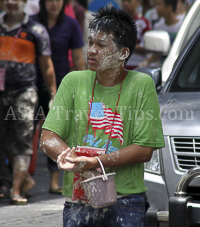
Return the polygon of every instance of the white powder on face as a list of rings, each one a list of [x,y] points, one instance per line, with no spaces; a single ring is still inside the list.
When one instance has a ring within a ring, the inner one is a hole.
[[[100,62],[98,69],[98,71],[103,71],[107,69],[114,68],[112,69],[117,68],[119,67],[121,63],[120,64],[119,59],[120,55],[119,52],[112,54],[111,55],[111,51],[108,56],[103,55],[105,54],[102,55],[103,57]]]
[[[110,35],[104,34],[103,38],[105,41],[106,42],[111,44],[108,47],[108,49],[111,51],[103,50],[98,52],[102,55],[101,61],[98,70],[101,71],[105,70],[106,69],[112,68],[116,68],[120,66],[121,62],[119,61],[120,55],[120,53],[117,47],[115,42],[112,40],[114,39],[113,35],[109,34]]]
[[[94,46],[93,44],[91,47],[88,47],[88,52],[92,53],[96,53],[97,51],[97,50]],[[94,40],[96,36],[96,33],[93,31],[90,32],[90,37]]]
[[[107,46],[108,47],[103,48],[99,48],[97,49],[95,45],[92,45],[92,46],[88,48],[88,52],[93,53],[98,55],[99,59],[99,65],[97,71],[103,71],[107,69],[116,68],[118,68],[122,62],[120,61],[120,57],[121,55],[119,50],[116,45],[116,44],[113,40],[114,38],[112,34],[108,34],[104,32],[105,33],[99,32],[101,31],[94,32],[96,31],[91,31],[90,34],[90,36],[94,41],[98,39],[98,35],[99,35],[101,40],[104,41]],[[102,33],[103,35],[102,37],[100,34]],[[98,50],[98,54],[97,52]]]

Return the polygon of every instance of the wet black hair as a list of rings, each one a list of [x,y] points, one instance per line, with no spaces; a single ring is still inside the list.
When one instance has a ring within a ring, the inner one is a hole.
[[[45,2],[48,0],[40,0],[39,4],[40,6],[40,13],[39,11],[40,23],[42,24],[46,27],[48,27],[47,15],[47,11],[45,6]],[[56,25],[57,24],[63,23],[61,22],[63,21],[65,14],[64,12],[65,6],[67,2],[66,0],[63,0],[63,6],[58,17]]]
[[[137,37],[137,29],[136,25],[134,21],[129,13],[121,9],[117,9],[114,7],[103,7],[99,9],[97,13],[93,15],[94,17],[92,21],[91,21],[89,25],[89,29],[92,31],[98,31],[105,32],[109,34],[110,32],[114,32],[114,41],[119,49],[125,47],[129,48],[130,52],[130,53],[129,57],[125,60],[125,64],[126,63],[130,56],[131,56],[136,45]]]
[[[164,0],[164,3],[166,6],[171,5],[174,13],[175,11],[176,13],[177,3],[178,5],[178,0]]]

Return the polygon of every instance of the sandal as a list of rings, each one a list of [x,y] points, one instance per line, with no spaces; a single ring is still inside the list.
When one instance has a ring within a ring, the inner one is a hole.
[[[20,196],[12,196],[11,199],[10,203],[13,205],[27,205],[27,199]]]
[[[55,189],[51,189],[50,188],[49,193],[54,194],[62,194],[62,189],[63,188],[59,187]]]

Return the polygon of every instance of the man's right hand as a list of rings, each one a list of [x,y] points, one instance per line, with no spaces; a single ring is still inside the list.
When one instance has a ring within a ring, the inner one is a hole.
[[[74,169],[72,168],[76,165],[67,161],[66,157],[70,157],[74,158],[78,157],[75,152],[75,147],[72,148],[72,149],[68,147],[65,151],[64,151],[58,156],[57,161],[58,168],[62,170],[67,170],[65,171],[72,169]]]

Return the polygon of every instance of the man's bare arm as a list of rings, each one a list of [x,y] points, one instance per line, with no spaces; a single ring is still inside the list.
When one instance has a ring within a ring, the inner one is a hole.
[[[99,158],[103,164],[104,167],[117,167],[121,166],[132,165],[138,163],[144,163],[150,161],[151,158],[153,153],[154,148],[150,147],[141,146],[134,144],[133,144],[114,152],[99,156]],[[78,170],[80,171],[84,171],[90,169],[94,169],[100,167],[100,166],[96,158],[92,157],[86,157],[83,156],[79,157],[66,157],[66,161],[76,164],[74,168],[76,170],[77,170],[76,166],[85,166],[82,168]],[[80,165],[83,164],[85,165]]]
[[[50,158],[56,162],[59,155],[64,151],[66,151],[68,147],[66,143],[55,133],[45,129],[42,129],[42,131],[40,139],[40,149],[44,151]]]
[[[84,56],[83,58],[82,48],[77,48],[79,49],[73,49],[72,52],[72,58],[74,63],[75,69],[76,70],[83,70],[85,69]]]

